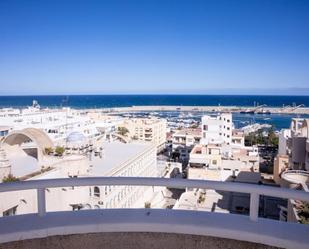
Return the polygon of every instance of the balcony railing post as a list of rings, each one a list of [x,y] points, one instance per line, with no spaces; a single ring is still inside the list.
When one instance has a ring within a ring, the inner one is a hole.
[[[251,193],[250,196],[250,219],[253,221],[257,221],[258,217],[259,209],[259,194],[255,193]]]
[[[38,188],[37,191],[37,199],[38,211],[38,215],[40,216],[44,216],[46,213],[46,203],[45,192],[45,188]]]

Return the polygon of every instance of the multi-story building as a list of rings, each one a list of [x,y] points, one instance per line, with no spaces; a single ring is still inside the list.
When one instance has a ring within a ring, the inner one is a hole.
[[[174,133],[172,135],[172,151],[174,152],[178,152],[179,154],[179,159],[182,161],[188,161],[190,153],[195,144],[199,144],[199,143],[201,139],[201,129],[199,128],[194,129],[192,128],[183,128],[185,129],[178,130]]]
[[[279,150],[274,162],[274,180],[283,187],[286,187],[296,189],[300,189],[307,192],[309,191],[309,125],[309,119],[294,118],[291,122],[290,129],[281,130],[279,137]],[[304,205],[304,203],[293,199],[289,199],[287,207],[282,210],[284,219],[291,222],[301,222]]]
[[[244,147],[245,145],[245,136],[243,131],[235,129],[232,130],[232,134],[231,145],[234,147]]]
[[[230,113],[223,113],[217,116],[212,116],[206,115],[202,117],[202,138],[201,143],[206,144],[220,144],[225,143],[229,145],[232,141],[232,131],[233,127],[232,118],[232,114]]]
[[[204,168],[220,170],[221,169],[222,161],[222,147],[218,145],[214,144],[202,145],[198,144],[200,145],[195,145],[190,154],[190,157],[189,166],[192,167]]]
[[[308,128],[309,124],[309,119],[302,119],[296,118],[292,120],[290,129],[286,129],[281,131],[279,135],[279,147],[278,156],[287,155],[289,159],[289,166],[288,164],[289,169],[300,170],[309,170],[309,132]]]
[[[158,151],[164,149],[166,140],[166,131],[167,123],[165,119],[152,118],[146,119],[148,118],[135,118],[131,119],[124,120],[123,127],[128,128],[129,134],[134,140],[139,140],[149,142],[151,142],[157,146]]]

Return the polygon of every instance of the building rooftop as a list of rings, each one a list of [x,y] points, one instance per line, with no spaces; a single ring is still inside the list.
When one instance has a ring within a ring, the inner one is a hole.
[[[187,128],[185,129],[179,130],[174,133],[173,136],[183,136],[190,135],[196,137],[201,137],[201,132],[202,132],[200,128],[190,129],[191,128]]]
[[[104,176],[111,175],[121,168],[125,163],[130,161],[142,154],[144,152],[154,147],[154,145],[147,143],[126,143],[128,144],[117,142],[110,143],[103,143],[103,153],[102,158],[98,157],[93,157],[90,162],[92,166],[91,168],[90,175],[97,176]]]
[[[199,200],[203,195],[198,191],[189,191],[182,194],[179,200],[175,209],[194,210],[203,211],[223,213],[229,213],[229,205],[230,193],[228,192],[219,191],[211,190],[205,190],[204,200],[200,201]]]
[[[16,177],[21,177],[27,175],[36,171],[40,170],[40,168],[38,164],[38,162],[35,158],[28,155],[18,146],[16,144],[15,146],[5,145],[4,147],[5,153],[6,151],[7,158],[10,162],[11,166],[11,174]]]
[[[235,180],[236,182],[249,183],[254,183],[256,184],[260,182],[261,180],[261,173],[257,172],[241,171],[237,176]]]

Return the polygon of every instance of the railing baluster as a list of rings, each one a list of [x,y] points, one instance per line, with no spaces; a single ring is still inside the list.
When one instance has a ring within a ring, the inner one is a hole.
[[[41,216],[47,215],[46,214],[46,203],[45,192],[45,188],[38,188],[37,191],[37,199],[38,211],[38,215]]]
[[[250,196],[250,219],[253,221],[257,221],[258,217],[259,209],[259,197],[260,195],[256,193],[251,193]]]

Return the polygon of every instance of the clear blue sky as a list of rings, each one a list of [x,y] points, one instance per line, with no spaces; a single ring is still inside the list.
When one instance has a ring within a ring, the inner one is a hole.
[[[276,93],[277,88],[281,92],[301,94],[309,94],[309,1],[287,0],[199,1],[171,1],[167,0],[157,1],[111,1],[64,1],[56,0],[50,1],[0,0],[0,94],[93,94],[116,93],[221,93]]]

